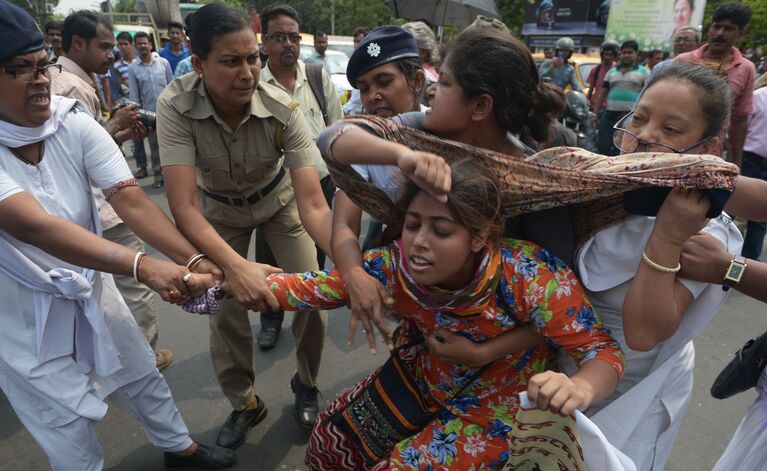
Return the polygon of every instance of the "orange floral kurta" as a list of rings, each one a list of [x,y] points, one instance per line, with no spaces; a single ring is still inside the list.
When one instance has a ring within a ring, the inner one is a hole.
[[[404,318],[411,320],[426,337],[439,328],[444,328],[480,343],[501,335],[522,325],[532,326],[547,340],[524,352],[515,353],[495,362],[457,398],[452,398],[463,382],[477,370],[469,366],[445,363],[426,349],[421,350],[416,361],[415,375],[423,391],[446,405],[437,419],[419,433],[397,445],[388,460],[374,469],[494,469],[502,467],[508,456],[507,437],[512,433],[512,419],[518,407],[518,393],[525,391],[530,377],[551,368],[549,362],[555,349],[563,348],[579,362],[596,359],[608,362],[621,376],[624,365],[623,355],[618,345],[601,323],[571,270],[546,250],[529,242],[508,239],[501,242],[501,271],[498,289],[480,314],[461,316],[448,311],[433,311],[420,306],[403,288],[397,274],[397,261],[392,247],[376,249],[366,252],[363,263],[366,271],[386,285],[396,300],[395,310]],[[270,275],[267,281],[284,310],[330,309],[344,305],[349,298],[339,274],[332,271]],[[337,410],[340,404],[331,404],[329,410]],[[343,396],[338,401],[348,401],[352,398]]]

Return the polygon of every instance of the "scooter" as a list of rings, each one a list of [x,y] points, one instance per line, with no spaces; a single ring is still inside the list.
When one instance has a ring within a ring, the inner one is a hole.
[[[590,111],[588,100],[583,92],[572,90],[566,94],[565,101],[566,106],[564,115],[561,119],[563,124],[574,131],[577,137],[578,147],[593,151],[595,149],[596,133],[592,122],[594,114]]]

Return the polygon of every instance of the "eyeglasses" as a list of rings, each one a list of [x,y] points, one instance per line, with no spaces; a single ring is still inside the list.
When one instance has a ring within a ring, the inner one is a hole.
[[[613,144],[620,150],[625,153],[631,153],[636,151],[640,145],[645,146],[643,152],[672,153],[676,153],[681,154],[686,153],[694,148],[699,146],[710,140],[713,136],[707,137],[690,146],[680,149],[664,144],[646,142],[630,131],[625,129],[631,122],[633,115],[633,111],[625,116],[613,126],[614,130],[613,137]]]
[[[51,70],[55,69],[61,72],[62,68],[61,64],[48,64],[43,66],[14,66],[16,67],[1,66],[4,72],[10,75],[15,79],[19,80],[25,83],[29,83],[38,79],[41,74],[50,79],[50,74]]]
[[[264,34],[265,39],[275,41],[279,43],[283,43],[287,38],[291,43],[296,44],[300,43],[301,39],[300,34],[296,33],[284,34],[286,33],[275,33],[271,34]]]

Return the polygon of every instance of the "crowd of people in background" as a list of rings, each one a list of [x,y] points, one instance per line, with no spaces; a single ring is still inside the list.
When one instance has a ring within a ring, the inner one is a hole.
[[[145,32],[116,34],[107,17],[83,9],[39,28],[26,12],[6,0],[0,0],[0,294],[0,389],[56,470],[101,470],[105,460],[93,427],[107,412],[106,398],[133,414],[169,467],[220,469],[235,465],[235,451],[267,414],[262,383],[255,372],[254,346],[265,352],[278,344],[286,310],[291,312],[297,369],[288,376],[296,425],[310,433],[305,462],[310,470],[515,469],[514,437],[524,395],[539,409],[567,418],[579,410],[601,431],[584,463],[613,463],[609,469],[664,470],[692,395],[695,338],[719,311],[730,287],[766,302],[767,265],[759,261],[767,228],[767,57],[759,46],[743,53],[736,46],[752,18],[749,6],[735,2],[718,5],[706,34],[690,24],[693,2],[674,2],[673,51],[641,50],[639,42],[606,39],[582,88],[572,59],[579,49],[571,37],[559,37],[540,63],[500,20],[480,16],[454,38],[440,42],[427,22],[355,28],[346,76],[353,90],[343,104],[332,81],[327,32],[314,31],[312,53],[301,60],[302,13],[285,3],[247,14],[214,2],[169,25],[163,46]],[[193,440],[161,372],[173,362],[173,352],[158,346],[157,297],[191,312],[208,312],[212,369],[231,410],[211,447]],[[388,361],[322,408],[320,368],[329,310],[347,305],[351,312],[349,340],[360,326],[374,353],[380,336],[392,354]],[[762,463],[767,369],[757,387],[761,392],[715,469],[757,470]],[[148,198],[139,181],[152,177],[151,189],[166,196],[172,219]],[[259,312],[261,329],[253,338],[248,311]],[[169,259],[146,256],[145,240]],[[584,192],[574,181],[593,178],[596,186]],[[744,239],[733,218],[747,220]],[[248,259],[248,247],[255,236],[255,260]],[[529,164],[541,170],[521,178]],[[363,232],[363,212],[372,216]]]

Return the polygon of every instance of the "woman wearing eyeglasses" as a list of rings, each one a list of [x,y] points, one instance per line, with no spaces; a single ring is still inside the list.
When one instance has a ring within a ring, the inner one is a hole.
[[[664,468],[692,394],[694,355],[693,340],[716,314],[726,295],[719,286],[678,277],[683,244],[700,229],[712,235],[731,253],[738,253],[743,239],[732,222],[724,216],[708,221],[709,197],[700,191],[672,189],[656,216],[633,216],[619,224],[601,231],[583,245],[576,255],[576,267],[592,302],[626,353],[627,359],[626,373],[613,395],[587,412],[612,443],[634,460],[638,470],[660,470]],[[730,102],[727,83],[706,67],[672,64],[659,73],[648,86],[633,111],[615,125],[614,143],[623,153],[642,152],[708,154],[719,144],[718,135],[725,121]],[[744,196],[736,191],[725,209],[743,208]],[[751,182],[739,181],[739,191],[747,190]],[[568,359],[561,358],[566,371],[571,371],[572,365]]]
[[[187,268],[161,260],[102,239],[92,188],[101,188],[119,216],[140,236],[178,263],[201,258],[161,210],[138,187],[118,147],[104,129],[95,122],[80,101],[50,95],[50,69],[42,35],[28,13],[4,0],[0,0],[0,301],[0,387],[18,417],[48,457],[53,470],[100,471],[103,466],[103,454],[95,433],[95,425],[107,412],[106,396],[139,419],[152,444],[165,452],[165,464],[170,467],[228,467],[234,464],[234,452],[193,442],[162,375],[157,370],[154,355],[108,273],[128,275],[156,290],[165,300],[180,303],[201,294],[215,282],[209,274],[191,274]],[[212,269],[208,261],[197,264]]]

